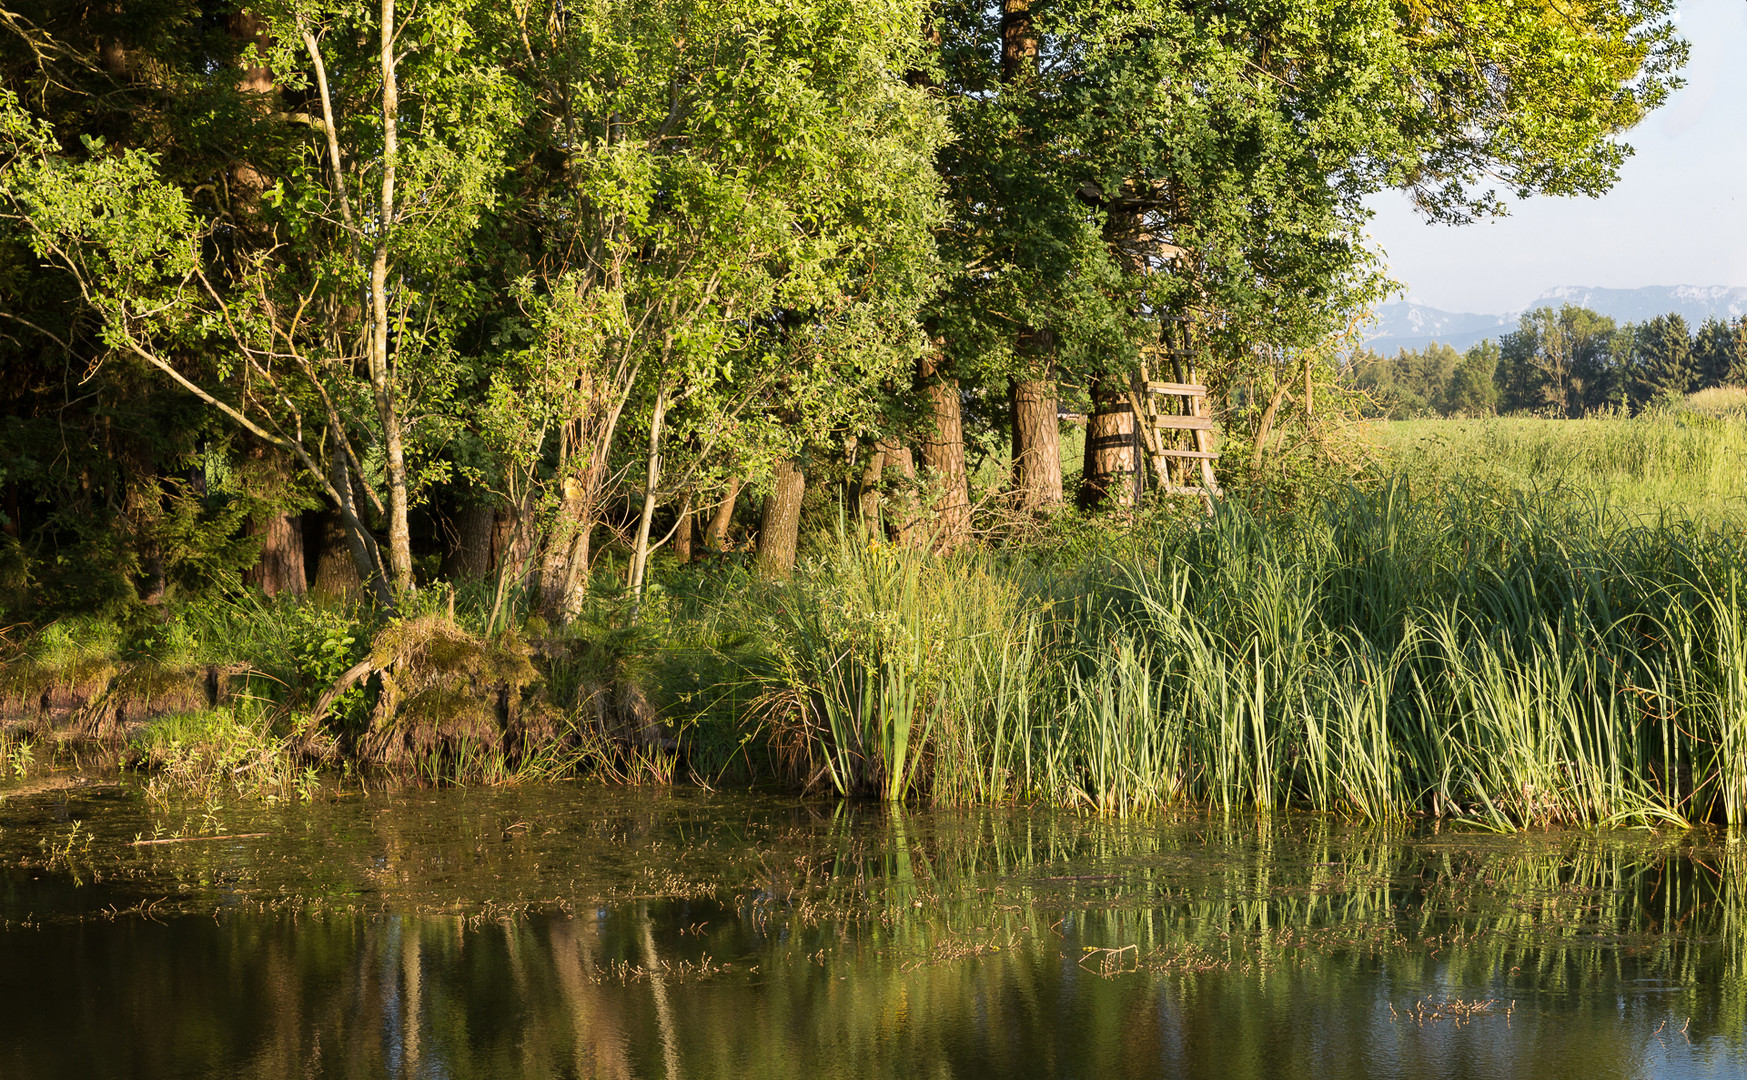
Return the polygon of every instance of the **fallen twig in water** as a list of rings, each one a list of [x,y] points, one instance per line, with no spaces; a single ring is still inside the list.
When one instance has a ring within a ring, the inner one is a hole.
[[[187,842],[256,838],[266,837],[270,834],[263,832],[254,833],[161,838],[157,839],[143,839],[132,841],[129,846],[141,846],[167,844]]]

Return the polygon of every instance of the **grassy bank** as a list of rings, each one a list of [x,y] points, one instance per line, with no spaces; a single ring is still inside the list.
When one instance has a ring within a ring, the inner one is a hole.
[[[667,567],[633,624],[623,597],[599,595],[582,618],[559,630],[530,615],[509,632],[484,636],[489,596],[429,589],[422,610],[390,624],[363,610],[241,599],[180,608],[133,626],[65,619],[19,639],[0,671],[10,758],[29,770],[33,745],[64,737],[109,740],[170,783],[289,795],[308,790],[310,766],[374,768],[427,781],[496,782],[586,774],[625,780],[775,783],[812,792],[957,804],[1034,800],[1112,812],[1183,803],[1229,811],[1294,807],[1376,820],[1427,814],[1502,829],[1552,822],[1729,822],[1747,817],[1747,554],[1718,477],[1737,436],[1685,415],[1552,428],[1530,420],[1455,427],[1448,458],[1416,448],[1390,476],[1299,493],[1283,511],[1226,503],[1215,517],[1155,515],[1142,524],[1065,518],[1029,545],[935,557],[843,530],[818,538],[791,582],[761,582],[731,561]],[[1609,501],[1623,489],[1572,480],[1626,476],[1632,463],[1667,496],[1654,504]],[[1684,510],[1681,484],[1701,484],[1720,499]],[[1552,461],[1579,462],[1551,483]]]

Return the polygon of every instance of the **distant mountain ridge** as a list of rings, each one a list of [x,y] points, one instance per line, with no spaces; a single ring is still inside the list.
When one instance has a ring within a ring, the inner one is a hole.
[[[1379,320],[1367,338],[1365,347],[1388,355],[1400,349],[1422,349],[1435,341],[1463,350],[1481,340],[1499,337],[1516,329],[1522,312],[1545,306],[1558,307],[1567,304],[1588,308],[1622,323],[1641,322],[1670,312],[1681,314],[1694,331],[1708,317],[1732,319],[1747,312],[1747,287],[1681,285],[1618,289],[1583,286],[1562,286],[1548,290],[1524,309],[1497,315],[1448,312],[1409,300],[1388,301],[1378,309]]]

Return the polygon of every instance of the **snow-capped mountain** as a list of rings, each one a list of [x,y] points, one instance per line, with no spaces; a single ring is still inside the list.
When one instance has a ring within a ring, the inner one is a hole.
[[[1499,337],[1514,330],[1523,311],[1569,304],[1593,310],[1622,322],[1641,322],[1670,312],[1682,315],[1694,331],[1708,317],[1731,319],[1747,313],[1747,287],[1681,285],[1618,289],[1583,286],[1562,286],[1548,290],[1524,309],[1496,315],[1448,312],[1409,300],[1389,301],[1378,309],[1378,321],[1367,338],[1365,347],[1387,354],[1402,348],[1419,349],[1435,341],[1463,350],[1482,339]]]

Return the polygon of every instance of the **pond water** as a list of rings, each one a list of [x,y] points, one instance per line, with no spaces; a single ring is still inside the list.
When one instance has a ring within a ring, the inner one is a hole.
[[[1556,832],[1513,837],[1361,827],[1312,818],[1222,819],[1180,814],[1120,820],[1042,811],[919,812],[751,795],[565,785],[318,795],[310,805],[161,805],[113,774],[0,803],[0,1077],[806,1077],[1608,1078],[1747,1076],[1747,852],[1722,833]]]

